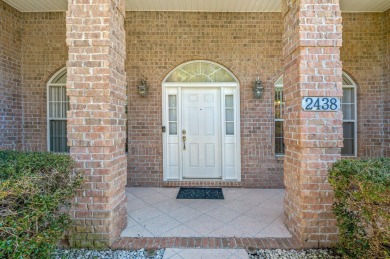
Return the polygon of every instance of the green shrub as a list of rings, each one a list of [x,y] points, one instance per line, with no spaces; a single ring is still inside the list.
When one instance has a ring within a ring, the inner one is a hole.
[[[340,253],[349,258],[390,258],[390,252],[390,158],[376,158],[378,159],[356,160],[342,160],[334,164],[329,171],[329,180],[335,190],[336,202],[333,209],[337,219],[339,230],[339,241],[338,248]]]
[[[68,155],[48,153],[25,153],[0,150],[0,258],[47,258],[63,236],[66,229],[71,222],[67,210],[71,200],[82,181],[81,177],[74,169],[74,162]]]

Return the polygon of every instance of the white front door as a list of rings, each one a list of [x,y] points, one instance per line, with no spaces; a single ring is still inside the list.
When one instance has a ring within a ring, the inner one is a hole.
[[[182,144],[181,149],[183,161],[183,178],[222,178],[221,139],[221,96],[220,98],[221,90],[218,88],[182,88],[182,123],[181,127],[182,131]]]

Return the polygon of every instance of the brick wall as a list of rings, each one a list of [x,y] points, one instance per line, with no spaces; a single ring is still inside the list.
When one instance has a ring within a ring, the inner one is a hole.
[[[242,174],[243,187],[282,187],[283,169],[282,160],[276,160],[273,155],[273,84],[281,73],[282,67],[282,18],[280,13],[210,13],[128,12],[125,26],[127,37],[127,59],[126,63],[129,102],[129,151],[128,180],[131,185],[162,186],[161,83],[167,73],[183,62],[195,59],[204,59],[214,61],[227,67],[239,78],[241,90]],[[8,99],[8,105],[13,105],[13,117],[6,115],[8,128],[13,127],[17,130],[9,130],[8,134],[14,138],[24,135],[24,145],[26,150],[46,150],[46,85],[51,76],[66,64],[67,56],[67,48],[65,42],[65,13],[20,13],[0,1],[2,8],[9,14],[0,18],[6,19],[19,17],[21,25],[21,36],[17,33],[9,33],[13,38],[0,37],[2,41],[8,40],[8,48],[2,48],[0,52],[11,51],[6,60],[13,60],[15,65],[19,59],[23,76],[24,118],[24,130],[25,134],[21,134],[21,101],[12,102],[10,98],[1,98],[0,103]],[[358,134],[359,156],[375,156],[383,154],[381,146],[385,142],[389,151],[389,137],[384,141],[384,136],[390,135],[388,130],[383,134],[383,125],[389,129],[388,123],[382,125],[384,109],[383,104],[374,104],[373,100],[390,95],[383,92],[385,79],[390,73],[383,71],[385,51],[389,51],[389,41],[383,33],[389,20],[389,11],[385,13],[367,13],[359,14],[343,13],[344,44],[340,51],[344,70],[353,77],[358,85]],[[253,100],[251,88],[257,72],[259,71],[265,87],[265,94],[262,100]],[[151,94],[146,98],[141,98],[136,92],[136,87],[140,79],[145,76],[151,88]],[[12,73],[8,73],[12,79],[6,80],[2,87],[11,83],[20,86],[18,66],[14,66]],[[23,92],[16,87],[4,87],[5,96],[19,96]],[[11,32],[16,32],[17,27],[11,27],[11,23],[2,23],[8,30],[2,29],[2,34],[13,28]],[[14,142],[6,147],[15,148]],[[1,136],[0,141],[8,139]]]
[[[130,185],[161,186],[162,176],[161,101],[161,83],[166,74],[177,65],[183,62],[195,59],[207,59],[220,63],[232,71],[240,79],[241,89],[242,177],[244,187],[280,187],[282,176],[280,163],[273,156],[272,129],[272,85],[280,70],[280,55],[281,19],[280,14],[249,14],[187,13],[129,13],[126,22],[126,29],[128,34],[127,63],[129,94],[129,172],[128,181]],[[383,124],[384,118],[383,95],[383,59],[384,55],[383,26],[383,13],[365,13],[359,14],[343,13],[344,39],[341,55],[344,70],[358,83],[358,157],[383,155]],[[250,90],[255,75],[259,70],[265,83],[266,94],[261,102],[253,100]],[[151,88],[151,95],[146,98],[140,98],[135,89],[141,77],[146,77]],[[251,23],[255,19],[261,22]],[[378,104],[373,101],[379,99]]]
[[[285,75],[284,80],[284,91],[286,104],[284,129],[285,133],[286,154],[284,164],[284,180],[286,192],[284,201],[285,207],[285,223],[292,235],[298,239],[303,247],[327,247],[333,243],[337,237],[336,221],[331,212],[332,205],[334,201],[333,190],[327,180],[329,166],[340,158],[340,149],[342,145],[342,111],[326,112],[303,111],[302,106],[302,97],[342,97],[342,66],[340,60],[340,50],[342,39],[342,22],[340,9],[338,1],[330,0],[317,1],[307,0],[298,0],[296,1],[283,1],[284,32],[283,37],[283,47]]]
[[[16,10],[7,4],[0,0],[0,83],[0,149],[18,149],[21,147],[22,139],[22,100],[21,96],[22,92],[21,85],[21,32],[20,28],[21,24],[21,14]]]
[[[126,18],[127,46],[127,64],[129,107],[129,161],[128,185],[161,186],[163,161],[161,125],[162,121],[162,82],[165,76],[178,65],[187,61],[199,59],[214,61],[226,67],[233,72],[240,82],[241,102],[241,139],[242,161],[242,187],[282,188],[282,161],[277,161],[274,155],[273,138],[273,84],[281,74],[282,64],[282,19],[280,13],[222,13],[160,12],[128,12]],[[258,72],[264,84],[265,94],[261,100],[254,100],[251,88]],[[144,76],[150,86],[150,95],[143,99],[138,95],[136,89],[139,82]]]
[[[386,41],[385,48],[385,53],[384,58],[385,56],[384,68],[385,66],[384,75],[385,75],[384,82],[384,89],[385,105],[384,110],[385,114],[384,133],[385,137],[384,146],[384,156],[390,157],[390,9],[385,12],[384,18],[385,16],[385,43]]]
[[[22,13],[22,71],[23,77],[22,81],[23,87],[24,111],[24,121],[23,125],[24,131],[24,149],[32,151],[47,151],[47,143],[46,112],[47,108],[46,104],[47,100],[46,95],[46,86],[51,77],[60,69],[65,67],[68,56],[68,50],[65,41],[66,26],[65,25],[65,13],[61,12],[54,12],[50,13]]]
[[[382,13],[342,13],[343,21],[343,46],[341,49],[341,59],[343,62],[343,70],[347,72],[355,81],[357,85],[358,117],[358,157],[374,157],[383,155],[383,150],[384,136],[383,132],[384,114],[384,104],[383,99],[386,95],[383,91],[383,71],[385,52],[384,29],[384,21],[385,15]]]
[[[126,116],[125,112],[126,96],[126,74],[125,70],[126,46],[124,25],[125,1],[102,0],[90,3],[86,1],[70,0],[68,4],[68,10],[66,14],[66,42],[69,47],[69,60],[67,64],[67,95],[69,96],[70,108],[68,112],[68,143],[71,155],[76,161],[77,167],[83,171],[85,178],[83,190],[77,194],[76,203],[71,210],[71,215],[74,220],[71,229],[70,242],[73,247],[91,247],[100,248],[110,246],[119,236],[126,225],[126,197],[125,193],[127,161],[125,153],[126,131]]]

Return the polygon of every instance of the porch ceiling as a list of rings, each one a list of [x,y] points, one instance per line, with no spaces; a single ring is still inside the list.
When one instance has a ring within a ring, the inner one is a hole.
[[[126,0],[126,6],[128,11],[177,11],[222,12],[281,12],[281,0],[203,0]],[[38,12],[61,11],[65,11],[67,8],[67,0],[3,0],[7,3],[22,12]],[[383,12],[390,8],[390,0],[340,0],[342,12]]]

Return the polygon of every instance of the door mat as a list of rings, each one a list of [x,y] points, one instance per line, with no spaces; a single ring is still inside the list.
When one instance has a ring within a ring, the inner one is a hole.
[[[176,199],[224,199],[222,188],[191,188],[181,187],[177,195]]]

